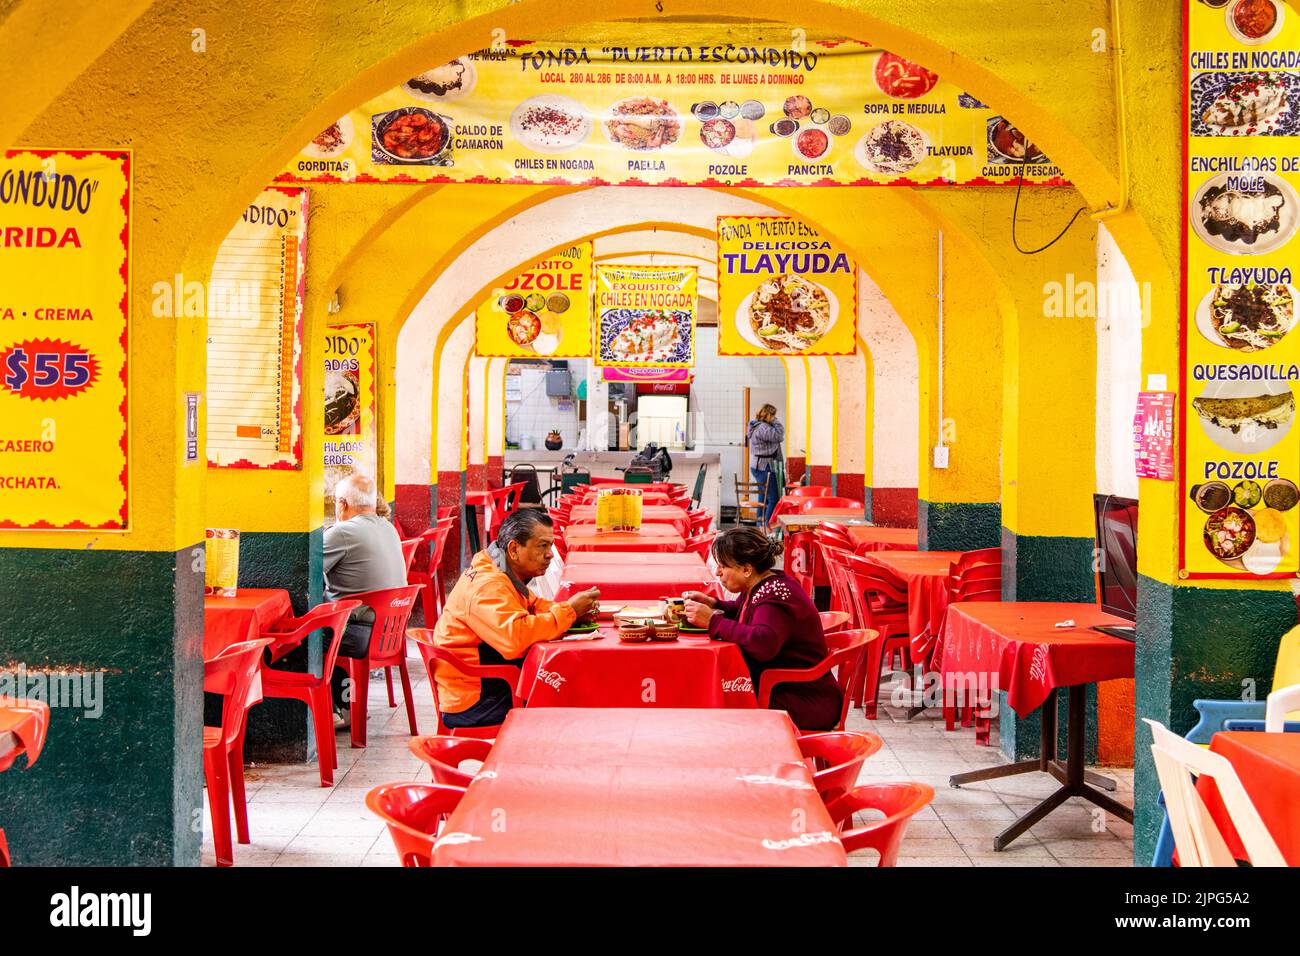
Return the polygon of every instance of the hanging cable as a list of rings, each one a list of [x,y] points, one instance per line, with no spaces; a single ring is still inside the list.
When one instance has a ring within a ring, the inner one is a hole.
[[[1018,180],[1011,224],[1011,235],[1013,244],[1017,251],[1024,255],[1034,255],[1042,252],[1049,248],[1061,239],[1082,213],[1087,211],[1086,205],[1079,208],[1056,237],[1044,245],[1036,249],[1030,250],[1023,249],[1020,245],[1016,233],[1016,227],[1019,203],[1024,182],[1024,168],[1028,160],[1028,148],[1026,154],[1021,160],[1021,172]]]

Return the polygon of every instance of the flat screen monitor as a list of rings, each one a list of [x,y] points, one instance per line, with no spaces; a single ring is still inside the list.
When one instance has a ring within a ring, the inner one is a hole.
[[[1136,621],[1137,581],[1137,501],[1112,495],[1096,494],[1094,498],[1095,523],[1098,560],[1097,565],[1100,603],[1103,610],[1129,621]]]

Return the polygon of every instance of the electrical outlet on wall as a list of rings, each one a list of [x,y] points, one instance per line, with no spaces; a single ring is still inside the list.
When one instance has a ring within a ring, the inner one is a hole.
[[[949,447],[945,445],[936,445],[933,450],[933,467],[937,469],[945,469],[949,467]]]

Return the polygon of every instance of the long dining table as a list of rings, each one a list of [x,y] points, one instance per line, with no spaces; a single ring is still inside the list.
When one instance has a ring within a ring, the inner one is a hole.
[[[887,569],[906,584],[908,596],[908,629],[913,661],[927,669],[950,598],[951,565],[965,552],[955,551],[902,551],[884,550],[863,552],[862,557]]]
[[[652,551],[681,552],[685,550],[685,539],[670,525],[645,524],[633,531],[614,531],[598,530],[597,525],[569,525],[563,531],[566,551],[570,553],[581,551]]]
[[[746,710],[527,708],[510,711],[485,762],[435,842],[432,857],[435,866],[846,866],[846,854],[799,750],[795,730],[784,711]]]

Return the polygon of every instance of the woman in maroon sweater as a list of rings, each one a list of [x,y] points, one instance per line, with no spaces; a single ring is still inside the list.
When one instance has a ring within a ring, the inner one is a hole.
[[[738,601],[721,601],[699,592],[688,592],[684,615],[692,626],[707,627],[711,638],[739,645],[757,691],[762,672],[774,668],[806,669],[822,661],[829,654],[818,612],[807,593],[787,573],[772,570],[780,548],[755,528],[737,528],[719,534],[711,548],[718,567],[718,577],[725,590],[742,595]],[[839,721],[842,698],[834,677],[828,673],[811,682],[787,682],[776,685],[771,695],[770,708],[786,710],[797,728],[804,731],[832,729]]]

